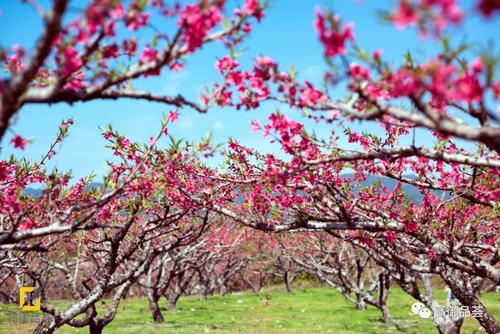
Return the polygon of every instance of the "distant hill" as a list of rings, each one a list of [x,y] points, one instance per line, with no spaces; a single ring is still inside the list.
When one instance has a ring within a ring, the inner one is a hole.
[[[366,186],[370,186],[379,180],[388,190],[392,190],[397,185],[398,181],[389,177],[368,175],[366,180],[362,183]],[[422,201],[423,196],[417,187],[407,184],[403,184],[402,189],[403,191],[413,202],[418,203]],[[404,177],[411,179],[415,179],[415,175],[407,175]],[[354,177],[353,173],[348,175],[342,175],[348,177]]]
[[[398,181],[388,177],[368,175],[366,180],[362,183],[366,186],[370,186],[378,180],[388,189],[391,190],[395,187]],[[417,187],[408,184],[404,184],[402,188],[404,193],[414,202],[417,203],[421,202],[422,198],[423,198],[422,194]],[[41,188],[35,188],[29,187],[24,190],[25,195],[37,198],[42,195],[43,189]],[[99,188],[103,186],[103,184],[98,182],[92,182],[89,187],[91,189]],[[341,177],[348,178],[353,178],[355,174],[345,174]],[[413,174],[404,176],[410,179],[414,179],[415,177]],[[235,200],[237,202],[242,202],[243,198]],[[445,194],[445,198],[449,198],[449,194]]]
[[[43,192],[43,188],[38,188],[28,187],[24,189],[24,195],[32,197],[37,198],[41,196]],[[103,185],[103,183],[97,182],[92,182],[88,187],[90,190],[102,187]]]

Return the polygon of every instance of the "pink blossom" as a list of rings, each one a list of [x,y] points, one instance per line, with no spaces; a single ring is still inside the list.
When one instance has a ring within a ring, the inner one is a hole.
[[[313,106],[320,102],[324,101],[327,99],[326,98],[322,92],[314,87],[310,82],[306,81],[305,83],[305,87],[301,90],[301,94],[299,97],[299,106]]]
[[[443,22],[443,26],[448,21],[452,23],[456,24],[460,22],[463,16],[462,12],[458,5],[456,0],[421,0],[421,5],[425,11],[433,7],[438,8],[439,12],[435,14],[436,19],[441,19]]]
[[[154,146],[157,142],[157,138],[155,137],[150,137],[148,142],[150,146]]]
[[[481,57],[478,57],[474,59],[474,60],[470,65],[471,68],[474,73],[480,73],[484,71],[485,67],[484,63]]]
[[[341,30],[340,25],[340,21],[338,18],[334,18],[335,22],[331,24],[335,27],[333,28],[327,26],[325,18],[320,10],[317,10],[315,24],[315,28],[319,35],[320,40],[326,50],[324,52],[326,57],[332,57],[338,55],[343,55],[346,51],[345,44],[347,40],[354,41],[353,24],[351,23],[346,24]]]
[[[170,111],[169,116],[169,118],[168,116],[170,122],[174,122],[179,118],[179,114],[178,111],[174,110],[172,111]]]
[[[428,89],[432,94],[433,104],[438,104],[444,101],[444,102],[453,97],[451,89],[453,85],[452,77],[456,70],[455,66],[450,64],[446,64],[436,60],[431,60],[421,68],[430,75],[431,79]]]
[[[271,58],[267,56],[259,56],[255,58],[255,63],[259,66],[265,69],[276,69],[277,67],[277,63]]]
[[[429,248],[428,255],[429,259],[432,259],[430,260],[434,259],[436,254],[434,249],[432,247],[430,250]]]
[[[34,226],[34,222],[29,218],[26,218],[23,223],[19,226],[19,228],[21,231],[25,231],[30,229]]]
[[[258,132],[261,128],[260,124],[259,123],[259,122],[254,120],[250,122],[251,126],[251,132]]]
[[[88,86],[88,84],[84,81],[86,77],[85,73],[86,72],[80,71],[75,74],[74,73],[63,88],[75,91],[89,87]]]
[[[414,232],[418,230],[419,228],[419,224],[417,222],[413,221],[409,222],[404,222],[404,224],[406,231],[410,232]]]
[[[103,133],[103,137],[107,140],[109,140],[112,136],[113,138],[113,133],[111,131],[107,131]]]
[[[227,71],[230,71],[239,66],[239,62],[228,56],[224,56],[223,58],[219,59],[216,63],[216,67],[218,71],[222,74]]]
[[[23,57],[24,59],[25,54],[25,50],[21,46],[16,44],[12,48],[13,52],[14,50],[14,55],[10,56],[7,60],[5,65],[10,71],[14,73],[21,72],[24,68]]]
[[[191,52],[200,47],[203,43],[204,39],[208,34],[222,19],[219,6],[209,5],[207,1],[202,1],[201,4],[189,4],[181,11],[178,25],[184,27],[184,33],[182,39],[187,46],[187,50]]]
[[[500,98],[500,81],[495,82],[497,83],[492,84],[492,89],[494,94],[496,98]]]
[[[402,29],[407,26],[414,25],[418,22],[419,17],[415,9],[411,5],[408,1],[400,1],[396,12],[392,16],[392,20],[398,29]]]
[[[380,60],[384,52],[382,51],[384,50],[378,49],[376,50],[374,50],[372,55],[375,60]]]
[[[113,45],[105,46],[103,49],[102,54],[104,58],[117,58],[119,54],[119,50],[117,45],[115,44],[111,44]]]
[[[259,22],[264,16],[264,12],[261,6],[260,5],[260,1],[258,0],[245,0],[245,2],[242,9],[241,10],[241,14],[247,15],[250,16],[254,16]]]
[[[291,153],[291,147],[295,142],[294,137],[300,134],[302,130],[303,126],[299,123],[289,119],[284,115],[274,113],[269,118],[270,122],[269,126],[276,131],[280,135],[281,143],[286,153]],[[270,130],[265,128],[264,134]]]
[[[173,71],[176,72],[181,71],[184,67],[184,65],[182,63],[176,62],[172,64],[168,67]]]
[[[384,233],[387,241],[392,244],[393,243],[397,240],[397,236],[396,232],[392,231],[388,231]]]
[[[147,63],[152,62],[157,60],[158,52],[158,51],[153,48],[149,47],[151,46],[146,46],[143,51],[143,53],[139,59],[139,62],[143,63]]]
[[[136,54],[137,48],[137,40],[134,38],[129,39],[131,40],[124,40],[122,44],[122,46],[123,52],[129,56],[133,56]]]
[[[125,19],[126,25],[129,30],[135,31],[144,26],[148,25],[151,15],[151,13],[141,13],[138,9],[134,8],[133,8],[128,11],[126,16]]]
[[[77,44],[81,44],[86,42],[90,37],[90,34],[87,29],[82,29],[81,27],[77,27],[77,34],[76,38]]]
[[[112,18],[116,20],[121,19],[125,14],[125,12],[124,7],[122,2],[119,2],[118,5],[113,8],[110,12],[111,19]]]
[[[477,6],[478,10],[485,16],[489,18],[490,17],[496,12],[500,11],[500,1],[498,0],[480,0]]]
[[[337,117],[339,114],[340,116],[340,111],[337,109],[333,109],[328,111],[328,117],[332,119],[338,118]]]
[[[370,78],[370,74],[368,70],[364,67],[356,63],[352,63],[350,66],[349,71],[348,73],[351,78],[355,80],[369,80]]]
[[[114,37],[116,35],[115,30],[115,22],[113,21],[109,21],[106,25],[104,31],[105,35],[110,37]]]
[[[243,31],[248,34],[249,33],[252,31],[252,26],[251,24],[247,22],[247,24],[246,22],[243,28]]]
[[[259,1],[257,0],[245,0],[242,10],[242,13],[249,15],[252,15],[256,10],[259,6]]]
[[[483,88],[476,77],[468,73],[465,73],[457,79],[455,83],[457,99],[459,99],[467,103],[478,102],[482,101],[483,95]]]
[[[10,142],[13,144],[14,148],[18,148],[22,150],[24,150],[26,147],[28,143],[28,140],[19,135],[15,135],[11,140]]]
[[[66,77],[67,76],[71,74],[77,70],[81,67],[83,63],[80,57],[76,48],[72,46],[67,46],[63,51],[62,59],[63,63],[62,75]]]

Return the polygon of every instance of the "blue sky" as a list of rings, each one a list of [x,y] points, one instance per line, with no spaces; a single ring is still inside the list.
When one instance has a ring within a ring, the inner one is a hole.
[[[380,9],[391,9],[392,0],[367,0],[363,2],[348,0],[327,1],[307,0],[274,0],[262,23],[254,25],[252,36],[244,43],[248,48],[239,59],[243,66],[248,65],[255,56],[267,55],[278,61],[282,69],[289,69],[293,63],[298,72],[299,78],[319,83],[323,67],[322,50],[313,27],[314,11],[318,5],[330,6],[347,21],[355,21],[355,32],[358,43],[370,52],[376,49],[383,49],[386,57],[397,62],[408,49],[421,58],[436,51],[432,42],[422,40],[413,28],[400,32],[390,25],[382,23],[377,15]],[[113,127],[131,139],[145,141],[159,128],[162,113],[167,113],[174,108],[160,104],[128,100],[115,101],[99,101],[73,105],[59,104],[51,106],[28,106],[22,109],[13,128],[18,133],[33,140],[25,151],[15,150],[8,143],[11,135],[7,135],[1,144],[0,159],[4,159],[12,154],[32,160],[38,160],[56,135],[58,125],[62,119],[73,117],[75,124],[50,165],[65,170],[72,169],[74,177],[81,177],[93,171],[101,176],[105,171],[105,161],[112,156],[100,134],[99,128],[111,122]],[[199,114],[189,109],[181,110],[181,117],[170,129],[170,133],[177,138],[200,139],[208,132],[212,130],[215,142],[225,142],[228,137],[234,137],[244,144],[269,152],[278,152],[277,148],[261,136],[250,132],[249,121],[257,119],[263,121],[276,109],[273,105],[264,105],[259,110],[248,112],[231,109],[211,109],[208,114]],[[174,73],[164,71],[160,77],[152,77],[140,82],[137,86],[158,93],[169,95],[181,94],[196,101],[204,86],[218,80],[219,76],[214,66],[216,59],[226,54],[221,46],[209,45],[189,58],[187,65],[182,72]],[[32,45],[41,27],[39,19],[29,7],[16,0],[0,2],[0,44],[5,47],[17,43],[28,47]],[[475,17],[465,25],[466,35],[452,34],[459,41],[465,39],[475,45],[485,45],[486,40],[494,40],[498,45],[499,37],[495,36],[495,25]],[[307,127],[323,133],[329,130],[324,126],[306,122]],[[463,7],[469,10],[473,5],[472,1],[462,1]],[[301,118],[299,111],[290,111],[290,117]],[[340,89],[333,94],[342,95]],[[80,2],[73,0],[73,5]]]

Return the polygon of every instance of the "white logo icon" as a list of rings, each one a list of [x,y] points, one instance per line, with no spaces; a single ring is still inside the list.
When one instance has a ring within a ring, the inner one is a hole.
[[[418,315],[420,317],[424,319],[427,319],[431,317],[432,315],[432,311],[426,307],[423,303],[419,302],[415,302],[411,307],[411,310],[414,315]]]

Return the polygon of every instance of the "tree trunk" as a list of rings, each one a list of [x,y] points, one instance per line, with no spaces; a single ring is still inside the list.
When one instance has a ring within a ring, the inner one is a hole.
[[[227,295],[229,290],[226,286],[227,285],[223,284],[220,287],[220,292],[222,296],[226,296]]]
[[[207,300],[208,293],[208,289],[207,285],[203,283],[202,286],[200,293],[200,300]]]
[[[164,318],[160,310],[160,308],[158,302],[159,298],[155,297],[148,293],[148,299],[149,307],[152,313],[153,319],[155,323],[162,323],[164,322]]]
[[[472,316],[478,315],[476,318],[483,328],[490,334],[496,334],[500,333],[500,326],[492,315],[488,311],[480,301],[473,293],[465,291],[458,286],[455,282],[451,281],[448,277],[442,276],[450,288],[452,292],[458,299],[462,305],[468,306]]]
[[[457,323],[457,322],[450,321],[443,324],[438,325],[438,330],[440,334],[460,334],[460,329],[463,322],[461,321]]]
[[[385,303],[381,305],[381,309],[383,317],[384,323],[392,323],[392,318],[390,314],[389,309]]]
[[[50,330],[46,328],[43,322],[42,322],[34,329],[33,334],[51,334],[55,331],[54,330]]]
[[[384,322],[387,323],[392,323],[392,318],[390,314],[389,309],[387,305],[388,292],[390,284],[390,275],[387,273],[381,272],[379,275],[379,290],[378,303],[382,312]]]
[[[500,325],[496,322],[495,318],[491,315],[480,301],[472,294],[463,294],[460,292],[457,293],[452,289],[454,293],[458,298],[463,305],[469,306],[472,312],[476,312],[482,316],[476,318],[483,328],[490,334],[496,334],[500,333]]]
[[[180,296],[181,295],[179,295],[172,293],[173,294],[168,294],[167,297],[168,304],[167,305],[167,310],[170,312],[175,312],[176,310],[176,304]]]
[[[287,293],[291,293],[292,291],[291,279],[289,274],[286,270],[283,276],[286,288]]]
[[[169,300],[168,303],[167,308],[169,312],[175,312],[176,310],[176,302],[172,301]]]
[[[257,292],[260,292],[264,286],[266,282],[266,274],[261,272],[259,272],[259,279],[258,283]]]
[[[104,327],[100,322],[100,321],[91,320],[89,326],[89,334],[102,334],[103,327]]]
[[[360,310],[365,310],[366,308],[366,304],[361,294],[360,293],[356,293],[356,308]]]

